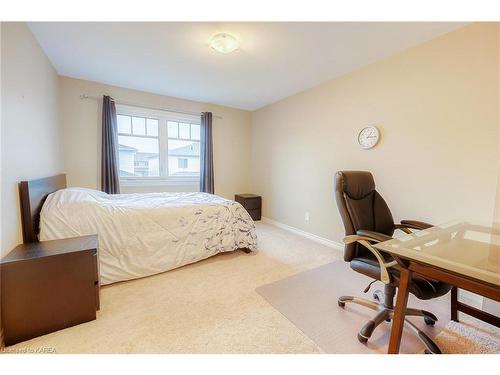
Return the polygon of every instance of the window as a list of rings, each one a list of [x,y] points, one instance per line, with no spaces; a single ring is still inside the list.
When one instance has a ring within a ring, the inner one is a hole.
[[[168,121],[168,142],[169,176],[198,176],[200,172],[200,124],[195,124],[183,122],[172,121]]]
[[[200,118],[195,116],[121,105],[117,105],[118,148],[120,180],[125,181],[151,181],[155,180],[164,181],[199,181],[200,169]]]
[[[119,172],[120,177],[160,177],[159,160],[159,140],[158,133],[159,119],[125,115],[120,115],[117,115],[118,134]]]

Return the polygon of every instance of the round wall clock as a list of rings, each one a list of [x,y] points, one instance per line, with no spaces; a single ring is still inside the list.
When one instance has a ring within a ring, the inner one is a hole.
[[[370,149],[374,147],[378,142],[380,137],[380,133],[379,129],[375,126],[369,126],[364,128],[359,132],[358,137],[358,142],[360,146],[364,149]]]

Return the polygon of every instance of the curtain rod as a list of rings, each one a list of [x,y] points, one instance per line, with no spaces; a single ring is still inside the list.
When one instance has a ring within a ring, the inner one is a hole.
[[[152,110],[157,110],[170,112],[182,114],[197,115],[197,116],[201,115],[201,112],[186,111],[176,110],[178,109],[165,108],[151,107],[133,103],[121,101],[122,100],[111,99],[117,104],[133,106]],[[80,99],[83,100],[91,99],[94,100],[102,100],[102,97],[88,95],[86,94],[80,94]],[[223,119],[224,118],[220,115],[213,114],[213,117],[221,119]]]

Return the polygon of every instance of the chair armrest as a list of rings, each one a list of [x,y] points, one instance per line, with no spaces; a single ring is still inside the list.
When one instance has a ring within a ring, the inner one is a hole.
[[[420,230],[429,228],[433,226],[432,224],[426,223],[421,221],[411,220],[402,220],[401,223],[402,226],[407,228],[416,229]]]
[[[376,241],[378,242],[382,242],[393,239],[392,238],[392,237],[381,233],[368,230],[359,230],[355,233],[360,236],[371,238]]]
[[[375,257],[379,263],[381,272],[380,279],[384,284],[389,284],[391,280],[389,275],[387,269],[396,265],[397,263],[396,261],[388,262],[386,264],[385,260],[379,251],[373,247],[370,241],[381,242],[381,241],[372,237],[359,234],[363,230],[359,230],[357,235],[349,235],[344,237],[343,241],[346,245],[354,242],[358,242],[371,252]],[[385,238],[379,237],[384,241],[393,238],[376,232],[366,231],[367,232],[381,236]]]

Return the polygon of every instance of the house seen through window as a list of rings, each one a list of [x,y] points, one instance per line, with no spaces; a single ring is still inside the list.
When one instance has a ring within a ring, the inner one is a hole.
[[[122,180],[133,179],[163,179],[167,180],[179,178],[184,179],[198,179],[200,174],[200,120],[196,116],[172,114],[168,112],[123,107],[117,107],[118,145],[119,173]]]
[[[172,176],[180,176],[199,175],[200,169],[200,124],[192,124],[172,121],[168,121],[168,145],[169,175]]]

